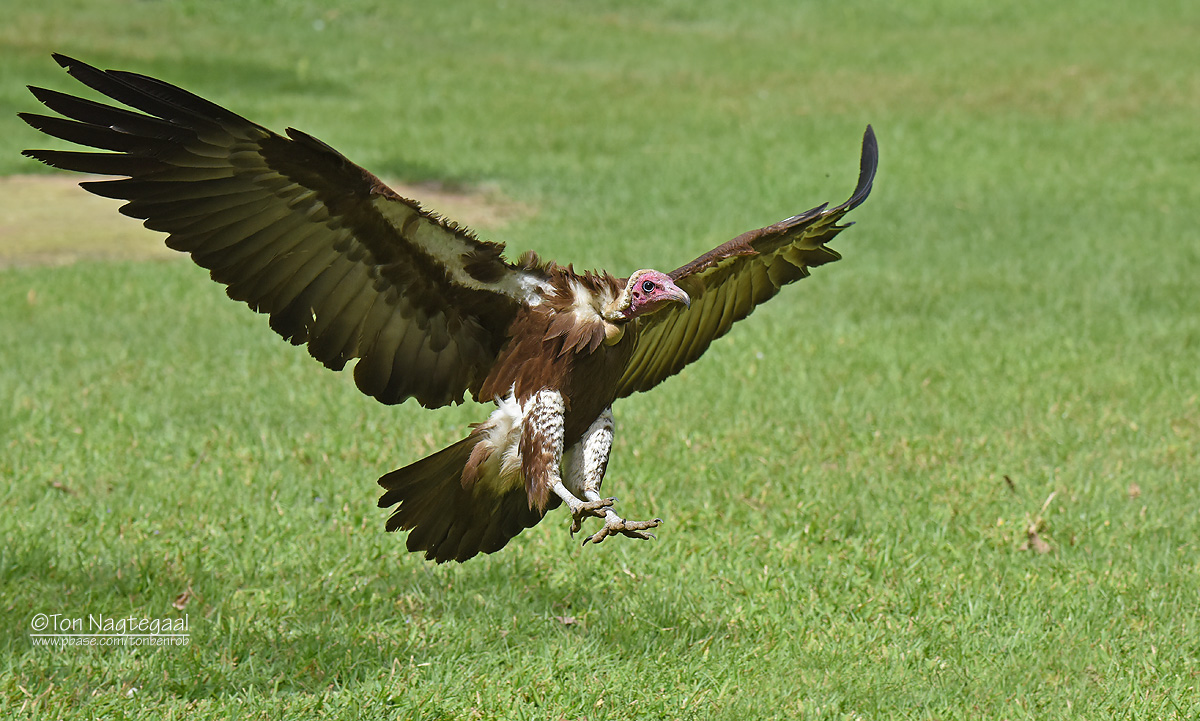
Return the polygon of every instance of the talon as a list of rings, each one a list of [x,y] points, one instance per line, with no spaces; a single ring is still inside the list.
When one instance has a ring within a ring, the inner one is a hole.
[[[606,516],[604,527],[584,540],[582,545],[586,545],[590,542],[597,545],[607,538],[617,533],[633,538],[644,540],[656,539],[655,535],[644,531],[658,527],[663,521],[658,518],[648,521],[627,521],[618,517],[614,516]]]
[[[570,530],[572,536],[581,530],[583,519],[589,516],[593,516],[603,518],[606,516],[606,510],[614,505],[617,499],[612,497],[591,501],[582,502],[571,510],[572,516],[572,524]]]

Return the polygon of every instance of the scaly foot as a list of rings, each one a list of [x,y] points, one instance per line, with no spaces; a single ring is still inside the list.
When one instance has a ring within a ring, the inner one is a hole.
[[[655,518],[649,521],[627,521],[619,517],[613,511],[608,511],[605,515],[605,525],[596,533],[583,540],[583,546],[590,542],[598,544],[608,537],[618,533],[633,538],[647,540],[657,538],[652,534],[645,532],[647,529],[656,528],[662,523],[662,519]]]
[[[572,521],[570,532],[572,536],[581,530],[583,518],[592,516],[600,518],[605,518],[611,507],[618,499],[611,497],[581,502],[571,507]]]

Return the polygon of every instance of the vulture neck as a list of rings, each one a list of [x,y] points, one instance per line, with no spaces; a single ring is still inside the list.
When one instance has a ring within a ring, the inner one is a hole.
[[[624,283],[606,273],[592,273],[574,274],[568,266],[555,280],[556,296],[549,304],[555,315],[546,338],[561,338],[563,342],[562,352],[593,352],[602,345],[611,346],[622,340],[628,320],[629,297]]]
[[[599,317],[604,326],[605,344],[610,345],[620,341],[624,334],[626,325],[631,318],[628,314],[628,300],[622,308],[620,303],[622,296],[617,297],[605,303],[600,310]]]

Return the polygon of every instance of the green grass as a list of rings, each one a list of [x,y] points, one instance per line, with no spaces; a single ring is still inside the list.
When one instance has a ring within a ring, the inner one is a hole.
[[[74,90],[48,52],[166,77],[278,130],[290,124],[318,135],[379,174],[491,186],[536,209],[491,236],[588,268],[674,267],[732,236],[850,192],[862,126],[875,124],[883,157],[875,192],[836,244],[846,257],[770,302],[677,379],[617,406],[618,435],[608,483],[629,515],[666,518],[657,543],[615,540],[581,551],[558,512],[493,556],[439,568],[403,552],[403,538],[384,533],[374,478],[459,436],[485,409],[382,408],[284,342],[185,260],[0,270],[0,624],[0,715],[33,718],[1147,718],[1190,718],[1200,713],[1200,315],[1200,144],[1200,50],[1195,3],[655,3],[352,3],[66,2],[38,5],[1,1],[0,106],[32,110],[24,83]],[[189,617],[192,643],[184,648],[43,649],[28,638],[34,614]],[[0,173],[37,172],[17,151],[46,143],[8,112],[0,114]],[[1032,523],[1051,552],[1022,550]],[[191,588],[184,612],[171,603]]]

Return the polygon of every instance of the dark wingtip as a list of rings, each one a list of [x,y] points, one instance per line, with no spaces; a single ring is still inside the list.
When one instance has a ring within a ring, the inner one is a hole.
[[[878,165],[878,145],[872,126],[868,124],[863,136],[860,164],[860,175],[855,189],[853,193],[843,206],[847,210],[853,209],[866,200],[872,188]]]
[[[87,66],[87,64],[72,57],[57,52],[52,54],[52,58],[63,68],[70,72],[74,66]]]

